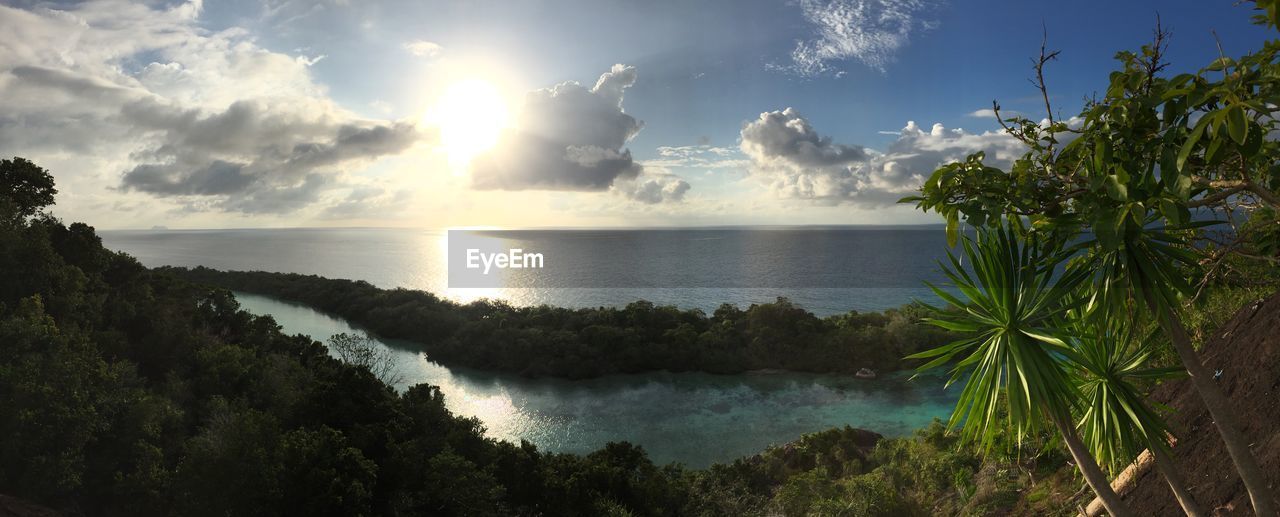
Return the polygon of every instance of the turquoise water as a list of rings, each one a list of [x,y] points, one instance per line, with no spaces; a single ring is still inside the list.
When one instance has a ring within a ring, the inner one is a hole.
[[[611,441],[627,441],[643,446],[656,463],[678,462],[697,468],[754,454],[770,445],[788,442],[804,434],[847,424],[892,436],[906,435],[949,413],[958,390],[943,391],[940,378],[924,378],[909,382],[904,374],[885,375],[872,381],[843,376],[795,373],[755,373],[732,375],[663,372],[610,376],[589,380],[533,379],[444,367],[430,361],[409,343],[383,339],[378,343],[392,351],[404,380],[397,389],[424,382],[441,387],[451,412],[480,419],[490,437],[515,442],[524,439],[547,451],[588,453]],[[303,333],[323,342],[333,334],[358,331],[348,323],[305,307],[251,294],[236,293],[243,309],[256,314],[271,314],[287,334]]]

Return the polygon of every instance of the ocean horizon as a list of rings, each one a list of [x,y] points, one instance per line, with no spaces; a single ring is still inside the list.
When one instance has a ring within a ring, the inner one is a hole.
[[[709,312],[726,303],[742,306],[771,302],[782,296],[819,315],[885,310],[920,300],[937,300],[924,282],[940,282],[936,261],[946,259],[945,232],[940,225],[752,225],[677,228],[606,228],[472,229],[462,230],[511,247],[546,251],[550,265],[544,270],[527,270],[508,275],[494,285],[474,289],[449,285],[448,229],[388,228],[300,228],[105,230],[100,232],[106,247],[130,254],[149,267],[172,266],[296,273],[365,281],[380,287],[425,290],[463,303],[482,298],[499,299],[521,306],[546,304],[574,308],[624,305],[639,300]]]

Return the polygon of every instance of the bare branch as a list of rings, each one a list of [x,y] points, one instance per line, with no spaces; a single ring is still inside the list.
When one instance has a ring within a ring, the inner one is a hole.
[[[1051,125],[1055,120],[1053,113],[1046,83],[1044,77],[1044,68],[1047,63],[1057,58],[1061,50],[1047,51],[1047,27],[1042,22],[1042,42],[1038,59],[1033,60],[1036,77],[1034,83],[1041,92],[1047,116]]]
[[[1001,107],[996,99],[992,101],[993,112],[996,119],[1006,133],[1011,135],[1023,142],[1024,144],[1031,145],[1033,144],[1021,131],[1016,131],[1006,124],[1000,113]]]
[[[1225,53],[1223,49],[1221,41],[1216,31],[1211,29],[1211,33],[1215,41],[1220,58],[1225,63],[1226,58]],[[1228,78],[1229,74],[1226,66],[1223,66],[1222,72],[1224,81]]]
[[[389,350],[379,344],[370,336],[366,334],[355,335],[342,333],[331,336],[328,341],[328,347],[332,354],[345,363],[367,370],[384,383],[391,387],[403,382],[404,378],[400,372],[396,360]]]
[[[1153,84],[1156,75],[1168,65],[1163,62],[1164,52],[1168,45],[1167,41],[1171,35],[1171,31],[1165,30],[1163,26],[1160,14],[1156,12],[1156,25],[1153,31],[1153,40],[1151,47],[1152,54],[1146,64],[1147,77],[1144,86],[1144,91],[1149,92]]]

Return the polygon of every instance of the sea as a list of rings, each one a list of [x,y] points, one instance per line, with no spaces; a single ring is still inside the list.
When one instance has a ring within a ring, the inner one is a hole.
[[[204,266],[225,270],[253,270],[299,273],[367,281],[380,287],[426,290],[461,302],[494,297],[518,305],[551,305],[569,307],[620,306],[638,300],[710,312],[726,302],[743,307],[784,297],[821,316],[857,311],[876,311],[900,306],[915,300],[937,301],[925,282],[942,283],[937,263],[946,259],[947,250],[943,228],[931,226],[742,227],[675,229],[434,230],[371,228],[102,231],[101,236],[108,247],[129,253],[145,265]],[[515,250],[545,254],[543,269],[506,270],[506,281],[484,287],[450,284],[450,269],[462,269],[457,253],[449,255],[449,237],[461,232]]]
[[[641,299],[659,304],[711,311],[725,303],[743,307],[784,297],[819,315],[885,310],[916,300],[935,300],[924,282],[940,282],[937,261],[946,259],[944,231],[936,227],[742,227],[736,228],[652,229],[465,230],[467,236],[499,241],[510,249],[535,250],[555,266],[504,277],[511,282],[483,288],[450,286],[449,269],[460,265],[449,252],[450,230],[358,228],[322,229],[142,230],[100,231],[106,247],[128,253],[147,266],[203,266],[227,270],[264,270],[363,280],[382,287],[427,290],[461,302],[494,297],[518,305],[548,304],[571,307],[620,306]],[[910,372],[882,372],[876,380],[840,375],[769,371],[730,375],[660,372],[608,376],[585,380],[531,378],[439,365],[412,343],[375,337],[375,342],[395,356],[402,390],[419,382],[440,386],[451,412],[479,419],[490,437],[517,443],[523,439],[551,452],[589,453],[612,441],[628,441],[643,447],[654,461],[700,468],[744,458],[809,433],[847,425],[901,437],[950,414],[958,394],[934,374],[912,378]],[[247,293],[236,293],[244,310],[273,317],[288,334],[305,334],[320,342],[337,333],[363,332],[357,325],[298,304]]]

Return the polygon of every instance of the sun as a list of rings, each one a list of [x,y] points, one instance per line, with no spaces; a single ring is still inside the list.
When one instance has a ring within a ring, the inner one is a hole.
[[[434,107],[424,115],[424,124],[439,128],[441,145],[454,172],[464,170],[475,157],[492,148],[496,145],[503,130],[509,124],[509,114],[506,101],[497,87],[491,82],[481,79],[468,79],[451,84],[438,99]]]

